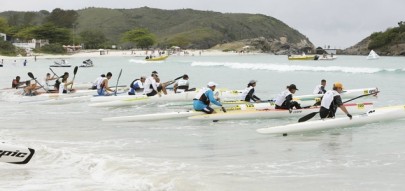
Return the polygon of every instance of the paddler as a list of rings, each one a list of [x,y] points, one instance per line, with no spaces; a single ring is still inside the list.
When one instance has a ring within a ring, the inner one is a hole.
[[[175,93],[180,93],[182,92],[195,90],[195,88],[189,89],[189,76],[186,74],[184,74],[182,78],[178,80],[174,83],[174,89],[173,89]]]
[[[254,94],[257,81],[255,80],[250,80],[248,84],[247,83],[247,88],[243,91],[241,96],[242,100],[246,101],[247,102],[261,102],[261,99]]]
[[[210,82],[207,84],[207,88],[205,87],[200,90],[197,94],[193,100],[193,106],[196,111],[202,111],[208,114],[210,114],[214,113],[214,109],[213,109],[209,106],[211,102],[212,103],[218,106],[221,106],[222,108],[222,104],[214,98],[214,92],[217,85],[215,82]]]
[[[287,109],[291,111],[295,106],[295,109],[301,109],[301,107],[299,103],[295,101],[293,101],[293,94],[298,90],[295,84],[292,84],[286,87],[288,88],[282,92],[276,97],[275,104],[276,104],[275,109]]]
[[[343,86],[340,82],[336,82],[335,84],[334,82],[333,89],[329,90],[325,93],[321,102],[320,115],[321,119],[328,118],[334,118],[338,107],[351,119],[352,119],[352,115],[348,112],[346,108],[343,104],[340,94],[343,90]]]
[[[26,82],[26,87],[24,89],[24,94],[22,95],[29,96],[33,96],[38,95],[38,92],[36,90],[36,83],[31,83],[30,79],[29,81],[28,79]]]
[[[59,94],[64,93],[64,94],[67,93],[68,88],[68,84],[69,85],[73,84],[73,81],[68,82],[69,73],[67,72],[66,71],[62,77],[61,75],[61,81],[60,83],[58,79],[56,83],[55,82],[55,87],[58,87]]]
[[[326,88],[325,90],[326,85],[326,81],[327,80],[323,79],[321,80],[321,84],[316,86],[313,92],[313,94],[325,94],[326,92]]]
[[[157,80],[159,81],[160,79],[158,77],[157,72],[153,71],[155,72],[152,72],[151,76],[146,79],[144,85],[144,92],[142,92],[148,96],[154,96],[158,94],[160,97],[163,86],[159,86],[159,83],[158,85]]]
[[[144,85],[146,78],[147,77],[143,76],[138,79],[133,80],[130,85],[130,89],[128,93],[128,95],[142,94],[142,93],[144,89]]]
[[[20,76],[16,76],[16,78],[12,80],[12,88],[18,89],[20,86],[25,84],[25,82],[20,82]]]
[[[51,91],[50,90],[51,85],[48,83],[52,80],[56,80],[58,78],[54,76],[56,75],[51,76],[51,74],[49,73],[47,73],[45,78],[44,79],[44,87],[47,91]]]
[[[104,78],[106,77],[105,74],[101,74],[100,76],[96,78],[96,79],[93,83],[92,87],[91,88],[92,90],[96,90],[97,89],[97,85],[101,83]]]
[[[108,96],[115,92],[115,91],[110,88],[108,84],[109,79],[111,79],[112,75],[111,71],[110,73],[109,71],[104,79],[100,82],[101,83],[97,85],[97,91],[98,95],[103,96]]]

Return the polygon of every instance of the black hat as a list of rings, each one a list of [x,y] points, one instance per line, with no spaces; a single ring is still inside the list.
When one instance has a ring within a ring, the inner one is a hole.
[[[188,76],[189,75],[185,74],[183,75],[183,79],[188,78]]]
[[[158,74],[158,72],[157,71],[153,71],[152,74]]]
[[[295,84],[292,84],[288,86],[287,85],[288,89],[293,89],[298,90]]]

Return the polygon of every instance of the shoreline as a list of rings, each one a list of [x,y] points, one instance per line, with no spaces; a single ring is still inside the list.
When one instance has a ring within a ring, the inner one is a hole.
[[[103,50],[81,50],[73,53],[67,54],[35,54],[28,56],[4,56],[0,55],[0,60],[4,58],[4,61],[9,60],[13,60],[36,59],[57,59],[74,58],[78,58],[82,57],[84,58],[105,57],[116,57],[120,56],[121,57],[125,56],[130,57],[145,57],[152,54],[152,51],[138,50]],[[254,52],[246,53],[228,52],[224,52],[220,50],[209,50],[188,50],[178,51],[170,56],[213,56],[236,55],[251,55],[264,54],[262,53]],[[153,53],[154,56],[158,53]]]

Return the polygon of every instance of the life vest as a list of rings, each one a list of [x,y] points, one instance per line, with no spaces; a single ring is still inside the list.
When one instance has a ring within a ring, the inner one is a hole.
[[[16,79],[13,79],[12,84],[12,88],[18,88],[18,84],[19,84]]]
[[[196,95],[194,99],[199,100],[205,104],[205,105],[209,105],[210,104],[210,100],[209,99],[206,95],[205,93],[210,89],[204,88],[202,88]]]
[[[189,87],[189,83],[188,80],[182,79],[181,79],[177,81],[177,89],[186,89],[186,91]]]
[[[287,88],[286,90],[282,92],[277,96],[275,100],[275,104],[279,106],[283,106],[282,105],[285,101],[287,96],[291,95],[292,94]]]
[[[61,83],[58,78],[55,82],[54,87],[55,89],[59,89]]]
[[[250,86],[244,90],[243,91],[241,95],[241,100],[246,100],[246,98],[248,94],[251,90],[251,89],[255,88],[252,86]],[[249,100],[250,102],[250,99]]]
[[[340,96],[340,95],[337,91],[333,90],[330,90],[326,92],[323,97],[321,102],[321,106],[327,109],[330,109],[331,106],[335,106],[334,105],[333,101],[335,96]]]
[[[135,89],[136,89],[135,84],[134,84],[137,80],[141,80],[140,79],[136,79],[132,81],[130,85],[130,88]]]
[[[324,94],[323,90],[322,92],[322,87],[324,86],[320,85],[317,85],[314,90],[313,93],[314,94]]]
[[[102,79],[98,81],[97,85],[97,89],[103,89],[105,87],[104,80],[108,78],[104,77]]]

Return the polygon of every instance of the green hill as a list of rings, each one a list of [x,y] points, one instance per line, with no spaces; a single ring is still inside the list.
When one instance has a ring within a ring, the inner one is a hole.
[[[174,10],[164,10],[145,7],[140,8],[130,9],[89,8],[77,10],[78,16],[75,27],[75,33],[78,34],[83,31],[90,30],[102,31],[108,40],[113,44],[120,44],[120,40],[123,33],[134,28],[147,28],[151,32],[155,34],[158,42],[156,46],[163,48],[181,42],[178,46],[185,48],[197,48],[206,49],[216,46],[214,45],[244,40],[245,43],[247,39],[261,39],[262,42],[255,44],[263,44],[258,48],[264,51],[277,51],[289,49],[313,48],[313,44],[303,35],[279,20],[272,17],[260,14],[252,14],[222,13],[210,11],[201,11],[188,9]],[[10,21],[12,19],[14,25],[35,25],[42,24],[46,15],[46,11],[31,12],[31,19],[27,19],[27,12],[6,12],[0,13],[0,17],[4,17]]]
[[[376,32],[372,34],[368,37],[364,39],[360,42],[353,46],[348,48],[349,49],[344,50],[344,53],[349,54],[366,55],[372,50],[376,51],[380,55],[400,55],[405,56],[405,22],[399,22],[398,27],[390,28],[383,32]]]

